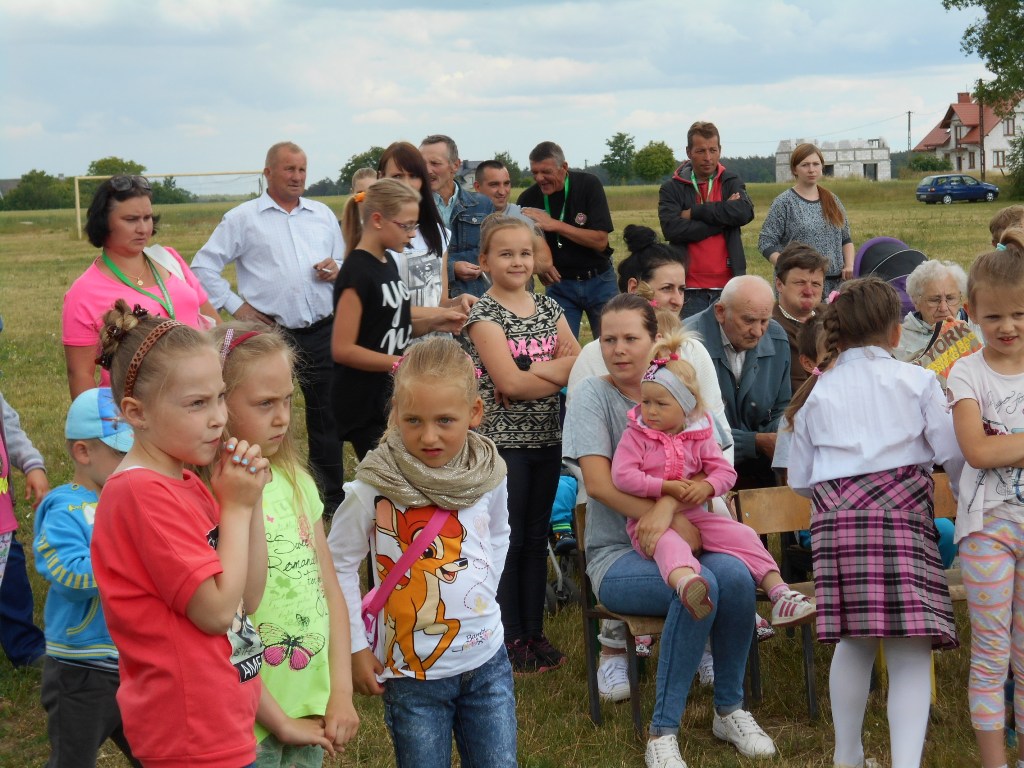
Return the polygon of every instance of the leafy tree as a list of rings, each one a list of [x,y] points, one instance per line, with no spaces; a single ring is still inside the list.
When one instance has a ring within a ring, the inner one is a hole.
[[[636,152],[633,161],[633,170],[638,177],[647,182],[657,182],[672,174],[677,166],[673,151],[664,141],[652,141]]]
[[[633,162],[636,151],[634,136],[621,132],[617,132],[605,142],[609,150],[602,159],[601,164],[606,170],[613,183],[624,184],[629,180],[633,172]]]
[[[770,183],[775,183],[775,155],[769,156],[752,156],[721,158],[720,162],[731,171],[739,175],[744,182],[751,183],[763,182]]]
[[[948,171],[952,170],[952,166],[950,162],[932,153],[921,152],[917,152],[912,155],[907,165],[908,168],[914,171],[926,172],[939,171]]]
[[[348,194],[351,189],[351,180],[354,173],[361,168],[366,167],[376,169],[384,151],[383,147],[373,146],[364,152],[351,156],[344,166],[340,170],[338,184],[340,188],[340,194]]]
[[[110,156],[91,162],[85,175],[110,176],[121,174],[130,175],[144,175],[146,170],[145,166],[130,160],[126,160],[115,156]]]
[[[73,207],[74,199],[72,182],[34,169],[23,175],[18,186],[5,196],[2,202],[4,210],[35,210]]]
[[[496,152],[493,158],[500,161],[505,165],[509,173],[511,182],[513,189],[523,185],[525,173],[523,169],[512,157],[508,151]]]
[[[326,177],[309,186],[306,191],[306,195],[312,197],[319,197],[336,196],[342,194],[340,180],[336,181]]]
[[[154,204],[178,204],[198,201],[198,197],[188,190],[178,187],[174,177],[165,177],[162,182],[158,181],[152,183],[152,200]]]
[[[1010,140],[1010,151],[1007,158],[1010,174],[1010,193],[1015,197],[1024,197],[1024,135],[1019,133]]]
[[[978,98],[992,107],[1001,116],[1007,116],[1020,100],[1020,95],[1024,90],[1024,5],[1018,0],[941,0],[945,10],[955,9],[964,10],[977,6],[985,15],[967,27],[962,38],[961,47],[965,54],[977,53],[988,69],[996,76],[990,82],[979,82],[976,92]]]
[[[612,183],[608,172],[605,166],[601,165],[587,165],[582,168],[582,170],[595,176],[596,176],[603,186],[607,186]]]

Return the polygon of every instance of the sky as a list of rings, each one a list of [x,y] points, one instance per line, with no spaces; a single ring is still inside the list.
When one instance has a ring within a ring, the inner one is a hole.
[[[619,0],[615,2],[440,0],[0,0],[0,178],[15,178],[32,169],[70,176],[84,173],[91,161],[112,155],[136,161],[153,173],[260,170],[267,147],[279,140],[294,140],[308,153],[308,181],[335,177],[351,155],[404,138],[417,144],[426,134],[445,133],[455,138],[464,159],[481,160],[506,150],[525,168],[529,151],[543,139],[559,142],[573,167],[601,162],[608,138],[620,131],[633,135],[638,149],[653,140],[666,142],[682,158],[687,127],[698,118],[718,124],[725,156],[772,155],[780,139],[836,140],[881,137],[895,150],[907,149],[907,111],[911,112],[911,141],[914,145],[941,119],[948,104],[987,73],[981,61],[960,51],[960,37],[978,12],[944,11],[940,0],[706,0]]]

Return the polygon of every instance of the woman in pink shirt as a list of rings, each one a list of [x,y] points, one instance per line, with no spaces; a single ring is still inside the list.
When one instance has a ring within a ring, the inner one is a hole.
[[[85,390],[97,386],[97,359],[100,343],[101,316],[121,297],[130,305],[138,304],[154,315],[173,319],[198,329],[209,327],[218,321],[218,316],[198,280],[176,251],[157,245],[147,248],[159,217],[153,214],[151,185],[141,176],[116,175],[100,184],[87,213],[86,229],[90,242],[102,252],[74,283],[65,295],[62,317],[62,342],[64,346],[69,386],[72,399]],[[109,376],[102,370],[98,385],[109,385]]]

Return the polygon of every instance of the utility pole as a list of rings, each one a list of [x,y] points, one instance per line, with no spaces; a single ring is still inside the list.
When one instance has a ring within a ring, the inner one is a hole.
[[[911,150],[911,111],[907,110],[907,148],[908,154]]]
[[[978,96],[977,98],[979,110],[980,152],[980,173],[982,182],[986,181],[985,143],[985,137],[986,131],[984,118],[985,116],[983,100],[980,89],[983,81],[979,78],[978,83]]]

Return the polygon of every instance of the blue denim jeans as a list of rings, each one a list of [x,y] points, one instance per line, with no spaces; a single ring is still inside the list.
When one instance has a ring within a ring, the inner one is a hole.
[[[505,648],[501,646],[492,658],[474,670],[448,678],[426,681],[407,678],[385,680],[383,694],[385,722],[394,743],[397,768],[451,768],[451,743],[453,731],[463,768],[515,768],[517,764],[517,725],[512,671]]]
[[[753,578],[741,561],[730,555],[719,553],[705,553],[699,558],[714,608],[711,614],[701,621],[695,621],[680,603],[675,591],[664,582],[654,561],[645,559],[634,551],[629,551],[613,564],[601,581],[599,599],[610,611],[665,616],[656,680],[656,696],[650,731],[652,737],[677,734],[690,688],[709,635],[714,659],[714,702],[716,709],[727,711],[742,706],[744,671],[754,628],[755,588]]]
[[[11,662],[15,667],[28,665],[45,654],[45,635],[34,623],[33,617],[34,601],[28,576],[23,548],[16,535],[12,539],[5,573],[0,586],[0,644]]]
[[[577,280],[565,279],[546,287],[546,294],[562,307],[567,321],[574,335],[578,338],[583,312],[586,312],[594,339],[598,337],[600,325],[600,314],[605,304],[618,293],[615,268],[609,268],[605,272],[586,280]]]

